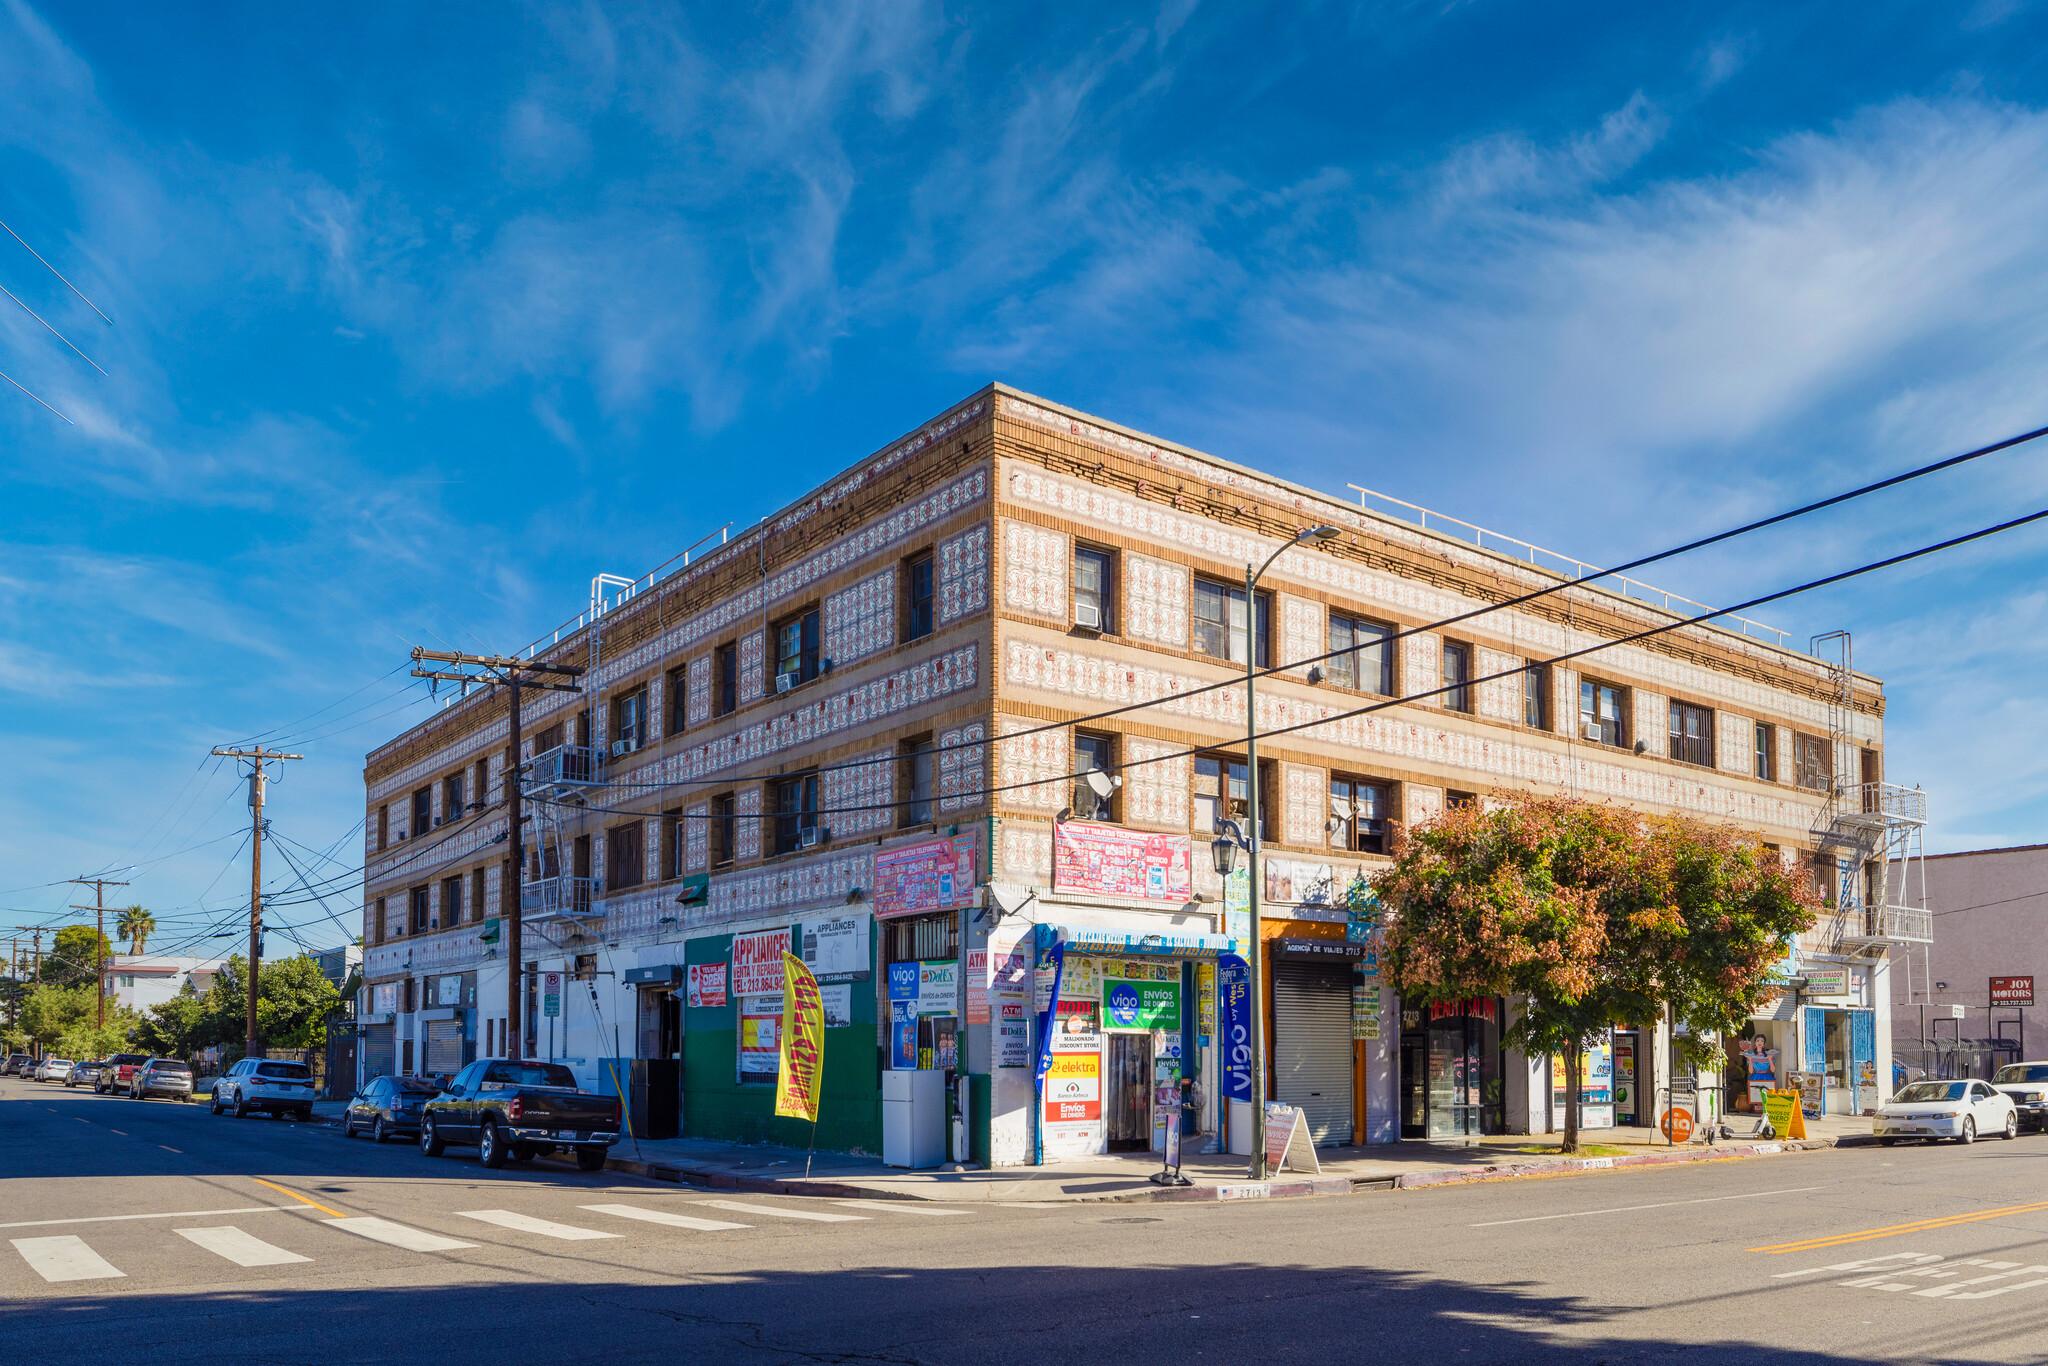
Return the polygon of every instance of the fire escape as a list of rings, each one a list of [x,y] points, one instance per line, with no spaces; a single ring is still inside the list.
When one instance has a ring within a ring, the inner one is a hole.
[[[1854,681],[1849,633],[1838,632],[1814,638],[1814,653],[1824,659],[1829,672],[1828,759],[1833,771],[1825,775],[1826,799],[1811,830],[1816,855],[1834,860],[1834,912],[1827,937],[1828,951],[1883,958],[1891,948],[1932,943],[1932,918],[1926,902],[1922,836],[1928,818],[1925,792],[1881,781],[1862,771],[1862,750],[1854,729]]]

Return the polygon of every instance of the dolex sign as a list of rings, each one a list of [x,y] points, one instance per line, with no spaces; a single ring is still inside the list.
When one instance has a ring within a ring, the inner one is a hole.
[[[1989,978],[1989,1003],[1994,1006],[2030,1007],[2034,1005],[2034,979],[2032,975],[2018,976],[1993,976]]]

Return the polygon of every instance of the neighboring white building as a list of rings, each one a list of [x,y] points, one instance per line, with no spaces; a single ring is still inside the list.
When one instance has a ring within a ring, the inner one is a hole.
[[[224,966],[226,959],[143,954],[139,955],[114,955],[107,963],[109,997],[124,1007],[142,1011],[178,997],[188,980],[202,994],[209,989],[216,973]]]

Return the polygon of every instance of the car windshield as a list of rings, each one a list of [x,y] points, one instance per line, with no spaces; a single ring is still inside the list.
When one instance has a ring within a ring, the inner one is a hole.
[[[1993,1084],[2031,1083],[2048,1082],[2048,1064],[2011,1064],[2000,1069],[1995,1075]]]
[[[432,1082],[420,1078],[402,1077],[393,1079],[397,1089],[408,1095],[437,1095],[440,1088]]]
[[[573,1073],[564,1066],[542,1063],[506,1063],[495,1063],[487,1069],[483,1078],[484,1085],[505,1084],[573,1089],[576,1085]]]
[[[256,1068],[257,1075],[270,1078],[307,1079],[311,1078],[311,1069],[306,1064],[290,1062],[263,1062]]]
[[[1924,1103],[1965,1098],[1969,1083],[1964,1081],[1947,1082],[1924,1082],[1914,1083],[1900,1089],[1894,1096],[1894,1101],[1901,1103]]]

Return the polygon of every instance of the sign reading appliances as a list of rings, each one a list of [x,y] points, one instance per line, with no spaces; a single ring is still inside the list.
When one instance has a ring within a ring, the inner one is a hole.
[[[741,997],[782,993],[784,982],[782,955],[790,950],[790,930],[780,929],[734,936],[733,945],[731,993]]]

